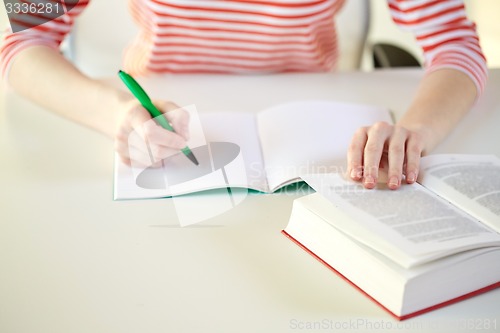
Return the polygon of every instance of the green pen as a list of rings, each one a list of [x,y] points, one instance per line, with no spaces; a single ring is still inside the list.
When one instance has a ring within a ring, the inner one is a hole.
[[[156,121],[157,123],[165,129],[174,132],[174,130],[166,118],[164,117],[162,112],[158,110],[152,102],[150,98],[140,85],[137,82],[133,77],[121,70],[118,73],[118,75],[128,88],[134,96],[138,99],[141,104],[150,114]],[[199,163],[194,155],[188,146],[181,149],[182,153],[192,161],[195,165],[199,165]]]

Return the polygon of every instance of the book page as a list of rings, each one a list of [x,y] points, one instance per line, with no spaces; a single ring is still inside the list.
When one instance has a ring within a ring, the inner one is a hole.
[[[190,111],[190,138],[188,145],[199,162],[198,166],[194,165],[182,153],[178,153],[163,160],[160,168],[131,167],[122,163],[119,158],[115,158],[115,199],[130,199],[163,197],[220,188],[235,187],[250,188],[265,192],[269,191],[263,165],[260,144],[257,134],[255,113],[233,113],[225,112],[200,114]]]
[[[474,218],[457,208],[419,184],[405,185],[395,191],[383,186],[372,190],[367,190],[360,184],[344,179],[340,174],[314,174],[301,177],[319,193],[331,202],[335,208],[343,212],[347,218],[327,221],[352,237],[376,250],[404,266],[417,265],[469,249],[491,246],[500,246],[500,235],[480,223]],[[411,262],[400,262],[402,257],[394,254],[401,250],[407,257],[412,258]]]
[[[348,146],[356,130],[360,127],[370,125],[378,121],[392,122],[389,111],[387,109],[363,105],[338,103],[330,101],[313,101],[302,101],[280,105],[263,111],[258,114],[257,124],[269,185],[272,191],[291,182],[299,180],[300,175],[304,173],[320,173],[335,172],[344,167]]]
[[[440,154],[436,155],[430,155],[422,158],[421,164],[419,181],[420,183],[467,212],[478,219],[483,223],[500,233],[500,159],[493,155],[468,155],[446,154]]]
[[[216,112],[212,113],[200,114],[202,125],[207,142],[226,142],[234,144],[238,146],[242,155],[244,164],[241,168],[243,172],[244,178],[237,178],[230,182],[231,185],[254,189],[265,192],[269,192],[269,188],[264,168],[260,143],[257,132],[257,128],[256,117],[254,113],[228,112]],[[225,150],[219,153],[224,154]]]

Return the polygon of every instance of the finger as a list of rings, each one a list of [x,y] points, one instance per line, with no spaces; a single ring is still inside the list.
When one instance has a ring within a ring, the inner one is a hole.
[[[143,124],[142,128],[144,132],[144,137],[147,142],[151,145],[156,145],[173,148],[178,150],[184,148],[187,144],[186,140],[180,135],[174,132],[168,130],[158,125],[155,120],[151,119]]]
[[[146,140],[146,134],[143,126],[152,120],[150,113],[146,109],[140,105],[136,105],[129,111],[130,119],[127,124],[125,130],[129,129],[129,133],[135,130],[145,142]]]
[[[127,160],[131,161],[133,166],[142,167],[155,166],[162,166],[157,163],[164,159],[179,153],[179,149],[174,149],[160,145],[153,144],[143,141],[137,133],[134,131],[129,134],[128,140],[115,140],[115,150],[117,151],[124,161]]]
[[[184,138],[178,134],[165,129],[158,125],[154,119],[151,119],[149,112],[141,106],[136,106],[130,111],[132,115],[128,126],[124,125],[117,135],[123,143],[127,144],[128,148],[124,144],[120,151],[124,152],[127,148],[131,151],[138,151],[136,156],[129,158],[137,162],[141,165],[149,165],[157,163],[163,159],[173,155],[186,146],[186,142]],[[149,156],[149,159],[145,158]]]
[[[418,176],[421,154],[422,156],[423,145],[422,138],[418,135],[414,133],[411,133],[407,141],[406,148],[406,181],[409,185],[417,181]]]
[[[141,106],[136,106],[129,111],[131,115],[129,121],[124,122],[123,126],[117,132],[116,137],[123,141],[128,141],[131,146],[146,150],[143,147],[145,142],[156,144],[177,149],[181,149],[185,147],[186,143],[184,138],[178,134],[162,128],[161,126],[157,125],[156,121],[152,119],[148,111]]]
[[[160,100],[154,102],[157,107],[161,110],[167,120],[171,125],[176,133],[182,136],[185,140],[189,140],[189,113],[185,110],[173,102]]]
[[[190,121],[189,113],[185,110],[181,108],[174,109],[176,110],[169,111],[164,114],[167,119],[171,124],[175,132],[182,136],[185,140],[189,140],[189,119]]]
[[[392,131],[392,126],[384,122],[379,122],[371,126],[368,132],[368,137],[364,151],[363,162],[363,181],[365,188],[371,189],[375,187],[378,177],[378,171],[385,143],[390,136]]]
[[[170,101],[160,100],[156,100],[154,101],[153,101],[155,105],[156,106],[164,113],[166,113],[180,109],[182,108],[176,104]]]
[[[155,163],[175,155],[181,153],[179,149],[175,149],[161,145],[154,144],[150,144],[149,147],[152,159]]]
[[[124,162],[134,167],[159,167],[163,158],[175,153],[175,149],[169,154],[162,152],[156,153],[162,157],[156,157],[153,153],[148,143],[143,141],[137,133],[136,131],[132,131],[127,140],[115,140],[115,149],[118,153]]]
[[[115,150],[119,155],[122,160],[130,166],[143,168],[151,166],[154,163],[149,152],[142,149],[139,149],[128,144],[128,142],[120,141],[116,140],[115,143]]]
[[[121,127],[118,131],[115,136],[115,149],[118,144],[125,145],[141,150],[147,153],[148,149],[147,144],[143,137],[144,134],[141,135],[137,130],[134,130],[130,124]]]
[[[138,103],[134,102],[130,106],[115,135],[115,149],[125,162],[134,162],[142,166],[149,166],[175,153],[186,146],[185,140],[180,136],[157,125],[155,120],[151,119],[150,113]],[[163,109],[168,110],[178,107],[172,103],[164,103]]]
[[[405,147],[408,136],[407,130],[401,127],[395,127],[393,134],[390,139],[388,153],[388,164],[389,162],[388,179],[387,184],[390,189],[396,189],[400,187],[402,176],[403,166],[405,158]]]
[[[176,133],[165,129],[157,125],[154,120],[151,120],[146,123],[143,126],[147,144],[152,159],[155,163],[179,153],[179,150],[187,146],[187,142],[183,137]]]
[[[349,176],[354,180],[358,181],[362,179],[363,173],[363,155],[367,140],[367,127],[362,127],[357,130],[354,135],[351,141],[348,151],[347,159],[348,171]]]
[[[141,106],[136,106],[132,111],[132,115],[130,123],[131,131],[136,131],[145,142],[149,142],[180,149],[185,146],[185,140],[177,134],[161,127],[157,123],[151,116],[147,110]]]

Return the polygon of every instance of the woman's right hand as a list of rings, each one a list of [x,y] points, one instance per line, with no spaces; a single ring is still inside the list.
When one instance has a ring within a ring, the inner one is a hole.
[[[122,116],[118,123],[117,129],[115,135],[115,149],[123,162],[131,166],[144,167],[152,166],[157,167],[161,166],[161,161],[166,158],[177,153],[187,145],[188,135],[189,114],[184,110],[172,102],[162,101],[154,101],[155,106],[159,109],[174,128],[175,132],[168,131],[157,124],[151,117],[148,111],[134,98],[124,103],[122,108],[123,112]]]

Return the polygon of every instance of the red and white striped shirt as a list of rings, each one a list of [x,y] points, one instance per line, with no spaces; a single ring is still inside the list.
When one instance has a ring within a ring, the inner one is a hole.
[[[139,35],[126,51],[124,61],[124,68],[131,73],[142,75],[152,72],[201,73],[262,73],[292,71],[328,71],[335,67],[338,54],[334,17],[345,0],[129,0],[129,9],[140,30]],[[467,19],[463,0],[387,0],[395,24],[414,33],[424,53],[425,65],[429,72],[442,68],[454,68],[466,73],[474,81],[479,92],[483,91],[487,74],[486,62],[480,47],[474,23]],[[35,45],[45,45],[57,49],[77,18],[91,0],[80,0],[74,8],[64,15],[43,25],[16,33],[7,34],[0,49],[1,69],[5,74],[14,57],[25,48]]]

